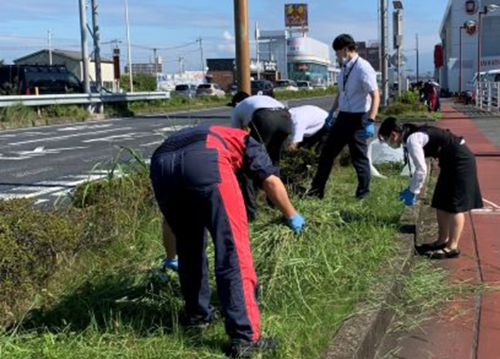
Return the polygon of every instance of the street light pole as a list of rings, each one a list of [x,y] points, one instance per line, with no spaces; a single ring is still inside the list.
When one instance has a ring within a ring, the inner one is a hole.
[[[82,73],[84,88],[84,93],[90,94],[89,69],[88,53],[87,36],[87,31],[86,26],[87,22],[86,17],[86,5],[84,0],[79,0],[80,10],[81,43],[82,53]]]
[[[129,82],[130,92],[134,92],[133,83],[133,75],[131,59],[131,47],[130,34],[129,17],[128,4],[128,0],[124,0],[125,12],[126,29],[127,45],[127,52],[129,76]]]
[[[251,90],[250,85],[250,56],[248,26],[248,0],[234,0],[235,25],[236,59],[236,64],[238,88],[240,90],[250,94]]]
[[[381,37],[381,54],[380,56],[381,60],[382,94],[381,103],[382,107],[386,107],[388,103],[389,86],[388,79],[388,58],[387,54],[388,38],[388,0],[380,0],[380,15]]]
[[[100,91],[102,87],[102,75],[100,49],[100,35],[98,21],[98,0],[91,0],[92,13],[93,31],[94,48],[95,68],[95,78],[97,89]]]
[[[416,37],[416,81],[418,84],[419,80],[419,36],[417,32]]]

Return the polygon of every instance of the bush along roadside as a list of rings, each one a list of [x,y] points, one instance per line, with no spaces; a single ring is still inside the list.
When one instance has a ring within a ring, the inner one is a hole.
[[[420,102],[418,92],[414,91],[405,91],[383,110],[380,112],[379,117],[384,118],[391,116],[414,121],[418,120],[425,121],[435,121],[441,118],[441,112],[436,112],[430,113],[427,109],[426,105]]]
[[[51,276],[44,276],[26,293],[23,307],[34,307],[24,315],[14,300],[1,314],[5,318],[6,311],[17,314],[17,320],[0,338],[0,356],[11,358],[82,358],[86,357],[119,358],[222,358],[222,346],[228,343],[221,319],[201,333],[184,330],[179,324],[182,314],[182,301],[177,276],[166,272],[168,281],[160,281],[151,269],[159,265],[163,252],[160,239],[160,217],[152,196],[146,166],[138,163],[130,175],[90,184],[79,188],[74,195],[75,208],[69,210],[74,215],[37,212],[36,222],[48,223],[44,216],[63,216],[68,233],[67,247],[51,243],[57,259],[50,259]],[[403,207],[396,198],[405,180],[396,174],[388,180],[373,179],[372,195],[362,203],[353,199],[356,181],[353,169],[338,167],[334,172],[324,201],[292,196],[297,208],[309,221],[304,234],[296,236],[284,226],[278,212],[262,204],[257,220],[251,227],[251,238],[254,261],[261,285],[262,332],[279,340],[279,348],[273,358],[317,358],[327,346],[332,334],[343,320],[351,315],[355,304],[368,295],[367,290],[381,275],[379,270],[395,253],[393,239]],[[23,237],[16,237],[13,226],[31,215],[32,210],[18,205],[0,237],[1,242],[25,243]],[[19,255],[17,251],[6,252],[9,246],[0,246],[0,258]],[[46,261],[41,256],[39,261],[25,260],[22,264],[41,265]],[[300,180],[304,186],[311,181],[307,171]],[[17,280],[22,283],[29,275],[24,273]],[[211,285],[215,286],[212,272]]]
[[[19,105],[5,108],[0,108],[0,129],[29,127],[63,123],[68,123],[85,121],[93,117],[83,107],[72,105],[62,105],[46,106],[38,108]],[[148,114],[201,109],[226,106],[232,97],[228,95],[224,97],[188,98],[173,96],[168,100],[160,100],[114,103],[107,104],[105,107],[105,116],[109,118],[114,117],[123,117],[138,116],[144,114]],[[297,99],[328,96],[331,96],[336,93],[336,88],[330,88],[326,89],[317,89],[308,91],[286,92],[276,93],[276,99],[283,101]]]

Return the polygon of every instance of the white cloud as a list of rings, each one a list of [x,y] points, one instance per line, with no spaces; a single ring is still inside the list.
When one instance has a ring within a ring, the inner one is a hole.
[[[228,30],[224,31],[223,36],[224,40],[229,41],[234,41],[235,39],[233,35],[228,31],[226,31]]]

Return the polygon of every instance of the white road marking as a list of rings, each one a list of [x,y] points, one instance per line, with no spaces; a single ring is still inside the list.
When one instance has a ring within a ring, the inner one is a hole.
[[[81,133],[51,137],[24,141],[9,143],[8,145],[12,146],[16,146],[33,143],[42,142],[46,142],[55,141],[78,137],[89,136],[107,133],[134,129],[131,127],[125,127],[121,128],[112,129],[97,131]]]
[[[500,215],[500,206],[491,201],[488,200],[483,198],[483,202],[485,205],[480,209],[475,209],[471,211],[472,213],[477,214],[483,214]]]
[[[86,125],[67,127],[58,129],[56,130],[62,132],[71,131],[76,131],[94,129],[108,128],[114,125],[112,124],[99,124],[97,125]]]
[[[0,160],[23,160],[32,158],[42,156],[49,154],[59,154],[60,152],[76,150],[87,149],[88,147],[79,146],[75,147],[61,148],[47,149],[46,150],[44,146],[40,146],[31,151],[13,151],[9,153],[15,155],[18,157],[9,156],[5,156],[2,154],[0,154]]]
[[[132,140],[138,138],[137,133],[126,133],[128,134],[117,135],[99,138],[91,139],[82,141],[83,143],[104,142],[111,142],[117,140]]]
[[[141,144],[140,147],[147,147],[161,144],[162,142],[163,144],[163,140],[159,140],[161,141],[157,141],[144,144]]]

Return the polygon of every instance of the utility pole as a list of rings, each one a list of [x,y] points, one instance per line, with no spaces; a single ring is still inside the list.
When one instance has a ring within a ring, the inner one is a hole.
[[[52,34],[50,30],[49,29],[47,33],[48,47],[49,61],[49,65],[51,65],[53,64],[52,53],[52,46],[51,44]]]
[[[403,6],[401,1],[393,1],[395,11],[393,13],[393,25],[394,47],[396,49],[397,63],[397,68],[398,90],[398,96],[401,96],[402,92],[402,73],[401,69],[402,65],[401,52],[401,48],[403,44]]]
[[[259,45],[260,31],[258,22],[256,22],[255,25],[255,39],[256,53],[257,73],[257,80],[260,80],[260,52]]]
[[[199,45],[201,60],[201,69],[204,76],[205,73],[205,64],[203,50],[202,42],[202,38],[201,37],[197,40],[199,41]]]
[[[85,94],[86,93],[90,94],[89,69],[87,37],[87,31],[86,26],[87,22],[86,17],[86,7],[85,0],[79,0],[80,10],[80,23],[81,37],[82,59],[82,74]]]
[[[179,65],[178,63],[179,69],[179,74],[183,74],[184,72],[184,57],[179,57],[178,61]]]
[[[238,90],[251,94],[250,81],[250,59],[248,25],[248,0],[234,0],[235,26],[236,54],[236,64],[237,74]]]
[[[133,76],[131,54],[131,47],[130,34],[129,17],[128,4],[128,0],[124,0],[125,10],[126,31],[127,43],[127,52],[129,76],[129,80],[130,92],[134,92],[133,83]]]
[[[389,87],[388,76],[388,18],[388,0],[380,0],[380,6],[381,46],[381,60],[382,86],[382,90],[381,103],[382,107],[386,107],[388,104]]]
[[[419,36],[417,32],[416,37],[416,82],[419,82]]]
[[[93,29],[94,51],[95,73],[96,88],[101,91],[102,85],[102,72],[101,65],[100,46],[99,42],[100,40],[100,36],[98,22],[98,0],[91,0],[92,14]]]

